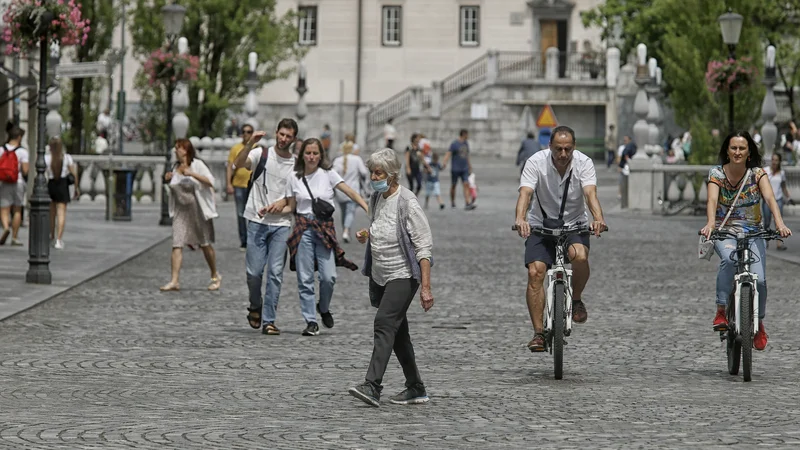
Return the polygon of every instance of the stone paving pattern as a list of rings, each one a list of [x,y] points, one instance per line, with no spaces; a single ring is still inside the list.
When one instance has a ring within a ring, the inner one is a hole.
[[[186,252],[181,293],[159,293],[157,287],[168,280],[170,243],[161,244],[118,268],[0,324],[0,448],[158,448],[439,448],[620,447],[670,448],[768,445],[781,448],[799,445],[800,340],[792,331],[798,305],[796,265],[768,261],[769,297],[767,325],[772,338],[766,352],[755,352],[753,382],[727,374],[724,347],[711,329],[716,263],[696,260],[696,232],[703,220],[690,217],[666,218],[615,212],[616,175],[600,170],[601,192],[612,232],[592,241],[593,276],[585,294],[590,320],[577,328],[565,350],[564,380],[553,380],[551,356],[531,354],[525,347],[532,334],[524,299],[525,283],[522,241],[511,230],[518,172],[505,160],[482,160],[475,163],[481,185],[478,210],[430,210],[436,260],[433,275],[434,309],[424,314],[416,301],[409,318],[420,370],[433,400],[425,406],[371,408],[347,394],[347,388],[362,381],[371,351],[373,309],[369,307],[366,277],[340,269],[333,304],[336,326],[317,337],[302,337],[295,273],[286,271],[279,315],[282,336],[265,336],[247,326],[244,257],[237,249],[233,217],[217,220],[217,253],[224,278],[221,292],[207,292],[208,272],[200,252]],[[402,389],[402,373],[394,358],[384,380],[386,397]],[[363,247],[353,242],[344,248],[360,261]]]

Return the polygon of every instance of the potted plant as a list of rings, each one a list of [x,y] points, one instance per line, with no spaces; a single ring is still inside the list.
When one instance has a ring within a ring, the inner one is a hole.
[[[90,20],[82,18],[81,5],[73,0],[12,0],[5,11],[3,17],[6,27],[2,34],[2,39],[6,44],[5,51],[6,55],[25,53],[37,47],[41,41],[46,41],[58,43],[62,46],[85,44],[90,30]]]
[[[724,61],[709,61],[707,66],[706,79],[706,84],[710,92],[714,93],[721,92],[735,92],[751,85],[758,75],[758,70],[752,63],[752,59],[748,57],[743,57],[738,59],[728,59]]]
[[[174,85],[179,82],[188,82],[197,80],[199,65],[199,57],[190,55],[158,49],[153,51],[143,65],[143,70],[151,87]]]

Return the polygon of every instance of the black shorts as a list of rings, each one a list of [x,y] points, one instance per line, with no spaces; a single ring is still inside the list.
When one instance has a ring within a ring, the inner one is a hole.
[[[468,183],[469,172],[467,169],[462,171],[451,171],[451,176],[452,186],[456,186],[460,180],[464,183]]]
[[[556,239],[545,238],[532,234],[527,239],[525,243],[525,267],[534,262],[538,261],[545,263],[549,269],[555,261],[556,249]],[[590,236],[572,235],[567,240],[569,246],[573,244],[583,244],[588,250],[590,247]],[[568,255],[565,255],[568,262]]]
[[[61,178],[57,180],[53,179],[48,181],[48,191],[50,198],[53,203],[70,203],[70,192],[68,182],[66,178]]]

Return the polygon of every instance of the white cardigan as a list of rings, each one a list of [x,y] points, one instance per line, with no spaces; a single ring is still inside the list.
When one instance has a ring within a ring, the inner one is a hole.
[[[200,182],[193,177],[186,177],[174,170],[170,184],[181,182],[182,179],[187,178],[192,182],[196,184],[195,195],[204,217],[204,221],[219,217],[215,205],[215,193],[214,189]],[[190,166],[190,170],[206,178],[214,185],[215,179],[211,172],[204,162],[195,157]],[[169,216],[174,218],[175,204],[174,206],[175,199],[171,194],[169,197]]]

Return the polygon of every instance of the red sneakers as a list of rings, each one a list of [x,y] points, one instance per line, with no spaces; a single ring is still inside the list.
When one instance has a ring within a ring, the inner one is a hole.
[[[717,310],[716,315],[713,322],[713,327],[714,331],[726,331],[728,326],[725,308],[724,306],[718,306]]]
[[[754,337],[753,344],[755,349],[759,351],[763,351],[767,344],[768,340],[768,336],[765,329],[763,322],[759,323],[759,327],[758,331]]]

